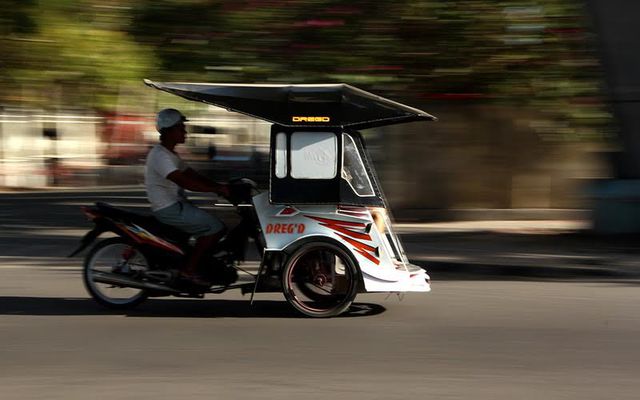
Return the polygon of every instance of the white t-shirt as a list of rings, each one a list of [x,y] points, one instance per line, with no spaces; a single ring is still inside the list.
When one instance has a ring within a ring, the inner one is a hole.
[[[167,178],[169,174],[177,170],[183,171],[187,169],[186,163],[176,154],[170,151],[160,144],[156,144],[149,152],[147,156],[145,168],[145,183],[148,199],[151,204],[151,210],[156,211],[172,205],[181,200],[187,200],[183,189],[175,183]]]

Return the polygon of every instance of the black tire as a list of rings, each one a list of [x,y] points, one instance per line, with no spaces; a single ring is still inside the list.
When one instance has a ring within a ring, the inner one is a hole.
[[[307,316],[314,317],[331,317],[339,315],[349,309],[358,292],[360,277],[360,273],[356,263],[348,253],[338,246],[327,242],[312,242],[304,245],[295,251],[287,261],[282,274],[282,280],[283,292],[288,302],[298,311]]]
[[[134,260],[136,264],[142,267],[148,267],[148,262],[145,256],[134,246],[122,238],[110,238],[97,243],[85,257],[83,272],[83,280],[85,287],[92,298],[100,304],[108,308],[119,310],[130,309],[138,305],[146,300],[148,296],[147,291],[143,289],[127,288],[96,282],[92,279],[92,275],[100,267],[107,273],[109,268],[115,268],[116,265],[109,261],[109,257],[115,263],[119,251],[131,251],[134,253],[127,256],[127,260],[124,264],[129,264],[130,260]],[[111,297],[108,292],[109,289],[116,291],[120,291],[124,297]],[[101,264],[98,268],[95,264]],[[101,261],[103,256],[106,260]]]

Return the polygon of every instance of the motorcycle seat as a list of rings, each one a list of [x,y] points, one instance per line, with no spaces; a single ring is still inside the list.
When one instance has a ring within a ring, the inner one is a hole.
[[[190,235],[174,227],[160,222],[150,212],[141,212],[133,211],[113,206],[107,203],[101,202],[97,202],[95,205],[98,211],[104,216],[125,222],[133,223],[160,237],[176,243],[184,244],[188,242]]]

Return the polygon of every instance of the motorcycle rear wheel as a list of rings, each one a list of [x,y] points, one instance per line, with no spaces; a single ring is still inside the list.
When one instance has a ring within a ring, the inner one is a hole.
[[[123,273],[137,269],[148,269],[149,264],[146,258],[137,248],[121,238],[110,238],[97,243],[87,255],[85,259],[83,271],[83,279],[85,287],[93,299],[107,308],[120,310],[133,308],[146,300],[148,296],[146,290],[142,289],[126,287],[97,282],[94,276],[98,273]]]

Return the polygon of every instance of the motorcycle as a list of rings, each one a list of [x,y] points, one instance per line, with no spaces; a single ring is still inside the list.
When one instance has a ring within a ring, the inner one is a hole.
[[[255,213],[250,206],[251,195],[256,192],[256,182],[243,178],[230,181],[229,203],[234,205],[241,219],[204,258],[198,272],[213,284],[209,288],[193,285],[178,278],[179,270],[193,249],[187,234],[160,222],[148,213],[135,212],[98,202],[92,207],[81,207],[86,217],[96,225],[85,235],[80,245],[70,256],[74,256],[84,250],[101,234],[110,232],[116,235],[96,243],[86,255],[83,268],[83,281],[88,292],[98,303],[113,309],[126,309],[136,306],[149,297],[168,296],[203,298],[205,293],[220,293],[231,288],[248,288],[247,283],[234,285],[238,278],[238,264],[244,260],[247,246],[251,238],[261,254],[264,247]]]

